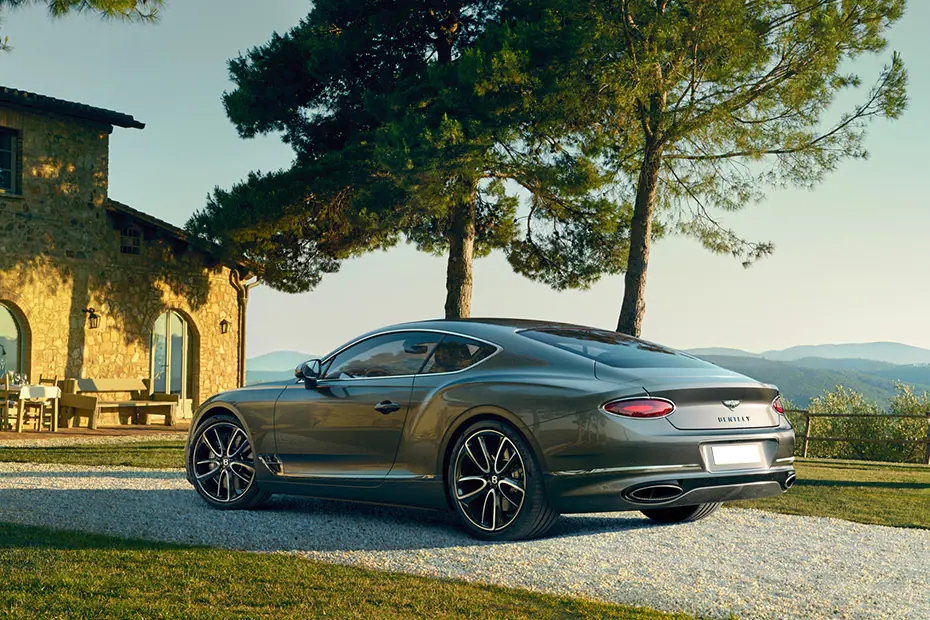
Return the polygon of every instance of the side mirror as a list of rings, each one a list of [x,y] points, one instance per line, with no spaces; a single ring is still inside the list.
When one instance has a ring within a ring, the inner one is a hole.
[[[321,374],[321,360],[317,359],[314,359],[300,364],[295,370],[295,375],[298,379],[302,379],[308,389],[316,387],[317,382]]]

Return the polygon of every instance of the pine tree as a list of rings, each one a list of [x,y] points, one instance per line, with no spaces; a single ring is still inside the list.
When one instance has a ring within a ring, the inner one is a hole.
[[[448,255],[445,316],[456,319],[470,315],[473,259],[503,249],[518,272],[546,271],[538,276],[557,287],[587,286],[603,272],[618,273],[627,256],[627,215],[602,191],[609,178],[575,135],[563,132],[552,84],[534,84],[522,70],[523,52],[504,46],[516,6],[497,0],[364,1],[321,0],[298,26],[230,62],[230,75],[237,88],[223,95],[227,113],[243,138],[278,131],[296,153],[291,169],[253,175],[228,191],[217,188],[188,224],[188,230],[250,260],[269,285],[290,292],[309,290],[345,258],[407,240],[423,251]]]
[[[842,92],[862,86],[862,79],[853,70],[856,59],[885,50],[887,29],[904,15],[905,0],[597,0],[539,0],[533,3],[537,15],[510,30],[511,45],[532,50],[526,57],[548,56],[554,61],[545,67],[546,79],[560,81],[570,100],[586,103],[572,110],[590,148],[600,148],[602,162],[614,172],[613,187],[632,207],[629,256],[625,269],[625,292],[616,330],[636,336],[641,332],[648,261],[652,240],[658,230],[693,236],[712,252],[734,255],[747,265],[773,251],[773,243],[748,241],[722,224],[718,214],[737,210],[764,197],[766,188],[788,186],[813,187],[845,159],[867,157],[864,141],[866,125],[875,118],[897,119],[906,107],[906,73],[901,58],[895,53],[857,106],[836,117],[832,108]]]
[[[76,13],[83,13],[94,14],[105,19],[116,19],[136,21],[157,21],[159,8],[163,5],[163,0],[0,0],[0,13],[5,9],[14,9],[34,5],[46,5],[50,17],[57,18]],[[0,51],[10,51],[8,37],[4,37],[0,42]]]

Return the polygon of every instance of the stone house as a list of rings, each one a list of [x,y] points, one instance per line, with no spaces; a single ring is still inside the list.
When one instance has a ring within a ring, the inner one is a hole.
[[[182,229],[108,198],[108,141],[113,128],[143,129],[144,125],[129,115],[0,86],[0,370],[26,374],[33,383],[40,378],[149,379],[150,391],[180,396],[182,417],[210,395],[245,383],[244,333],[249,274],[242,266],[217,260],[208,246],[189,238]]]

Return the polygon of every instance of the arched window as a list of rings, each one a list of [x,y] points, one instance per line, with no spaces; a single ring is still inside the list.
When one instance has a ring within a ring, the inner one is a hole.
[[[156,393],[177,394],[184,401],[193,396],[193,346],[190,326],[186,319],[172,309],[158,317],[154,324],[152,338],[152,391]]]
[[[0,377],[7,372],[25,373],[25,340],[22,327],[14,312],[0,301]]]

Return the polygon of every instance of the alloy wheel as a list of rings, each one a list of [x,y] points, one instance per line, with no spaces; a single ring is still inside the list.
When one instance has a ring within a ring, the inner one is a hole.
[[[193,472],[197,485],[208,498],[218,503],[232,503],[248,491],[253,482],[255,473],[253,452],[248,437],[241,427],[231,422],[219,422],[209,426],[199,434],[192,453]]]
[[[481,429],[469,435],[461,445],[456,456],[453,477],[455,498],[465,516],[475,527],[488,532],[499,532],[512,524],[519,514],[526,497],[526,471],[519,451],[513,441],[501,432],[489,429]]]

